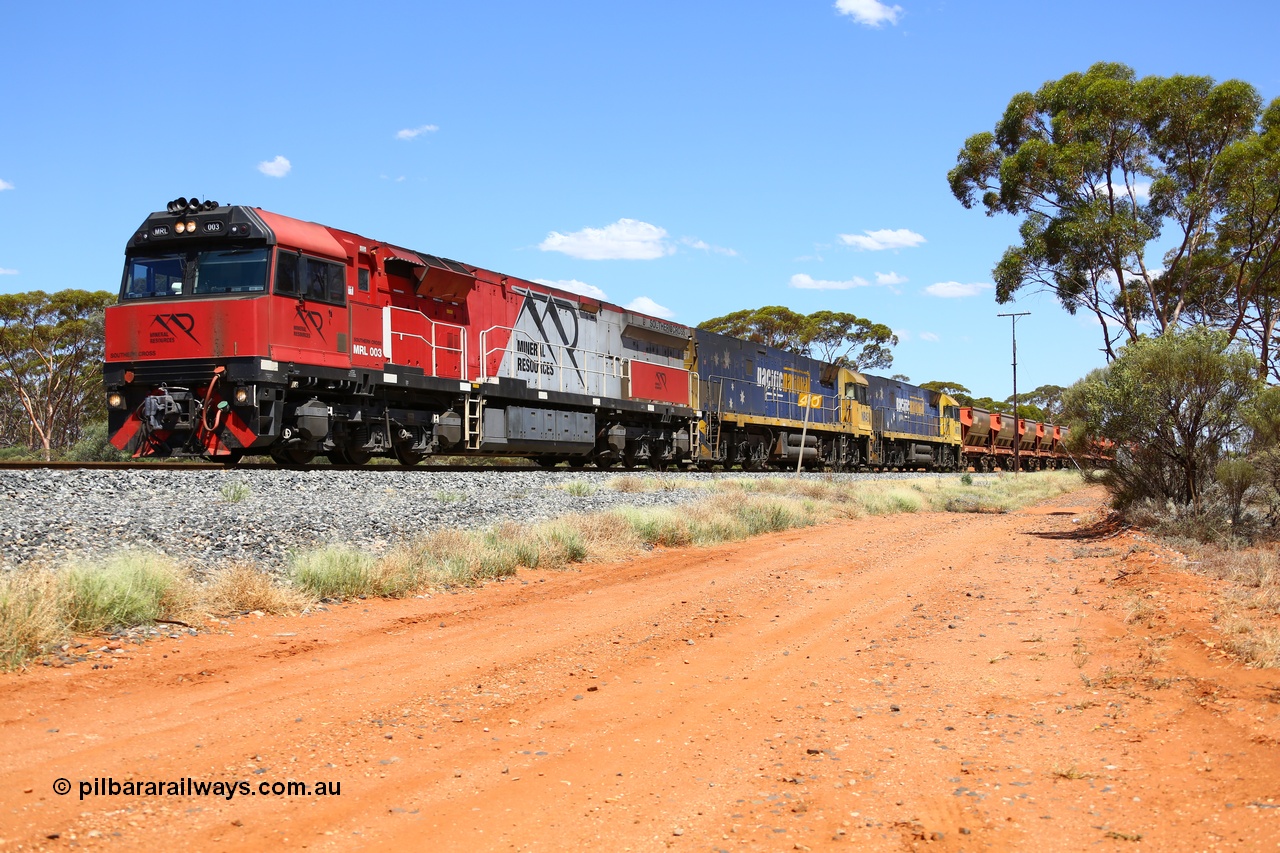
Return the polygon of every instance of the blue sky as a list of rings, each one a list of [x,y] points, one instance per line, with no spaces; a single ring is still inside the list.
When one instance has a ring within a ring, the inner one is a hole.
[[[1268,101],[1280,94],[1273,42],[1280,16],[1271,3],[997,2],[834,0],[453,3],[7,3],[0,7],[0,291],[118,288],[125,241],[147,214],[179,195],[257,206],[530,279],[565,283],[690,325],[738,309],[779,303],[805,313],[824,308],[854,312],[899,331],[894,368],[914,381],[957,380],[981,396],[1011,393],[1009,323],[996,313],[1031,310],[1019,323],[1019,390],[1072,382],[1103,361],[1095,322],[1069,316],[1049,297],[1030,296],[1000,307],[991,293],[991,268],[1016,236],[1017,221],[965,210],[950,194],[945,176],[966,136],[991,128],[1012,95],[1102,60],[1125,62],[1140,75],[1197,74],[1250,81]]]

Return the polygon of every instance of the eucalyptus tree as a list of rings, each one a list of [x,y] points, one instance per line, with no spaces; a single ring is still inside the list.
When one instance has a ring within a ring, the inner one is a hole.
[[[1254,136],[1262,99],[1251,85],[1233,79],[1218,84],[1206,76],[1137,77],[1129,66],[1100,62],[1083,73],[1074,73],[1013,97],[994,130],[968,137],[948,178],[953,195],[968,209],[980,203],[988,213],[1021,216],[1020,243],[1007,249],[993,271],[998,303],[1010,302],[1027,286],[1052,293],[1068,312],[1088,311],[1098,319],[1108,361],[1123,340],[1135,341],[1146,328],[1162,333],[1183,323],[1188,314],[1198,317],[1222,314],[1228,296],[1225,278],[1206,267],[1202,259],[1218,245],[1218,224],[1231,197],[1233,183],[1220,173],[1228,170],[1234,146]],[[1167,249],[1154,262],[1150,255],[1158,246]]]
[[[858,370],[885,369],[892,365],[893,357],[891,349],[899,341],[888,326],[859,317],[852,313],[823,310],[804,315],[783,306],[766,306],[755,309],[744,309],[704,321],[698,328],[748,340],[806,355],[831,363],[846,365]]]
[[[1123,347],[1114,362],[1092,372],[1063,393],[1064,414],[1071,428],[1069,441],[1076,450],[1087,450],[1092,443],[1104,438],[1116,443],[1115,459],[1099,475],[1121,507],[1142,499],[1167,500],[1197,507],[1218,463],[1245,448],[1249,438],[1249,417],[1256,409],[1254,401],[1263,384],[1255,378],[1253,356],[1224,332],[1197,327],[1154,336],[1142,336]]]
[[[0,295],[0,409],[6,413],[7,440],[41,450],[47,460],[54,450],[74,443],[80,436],[81,425],[94,415],[103,416],[101,388],[105,306],[114,301],[113,293],[69,289],[50,294],[40,291]]]

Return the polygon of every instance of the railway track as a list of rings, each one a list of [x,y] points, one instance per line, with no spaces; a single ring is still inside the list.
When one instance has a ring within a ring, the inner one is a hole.
[[[386,471],[432,473],[499,472],[570,472],[587,474],[636,475],[665,473],[657,469],[646,467],[625,468],[617,467],[602,469],[591,466],[576,468],[569,466],[546,468],[533,464],[422,464],[408,468],[395,464],[342,465],[320,462],[294,467],[281,466],[273,462],[242,462],[234,465],[209,462],[179,461],[150,462],[128,461],[117,462],[95,461],[0,461],[0,470],[54,471],[60,470],[155,471],[275,471],[322,470],[352,472],[369,472]],[[850,474],[892,473],[901,474],[931,474],[946,473],[923,470],[886,468],[844,472]],[[785,475],[796,473],[789,466],[785,469],[750,471],[733,469],[728,473]],[[713,473],[707,469],[671,467],[664,472],[691,475]],[[805,473],[827,473],[806,468]],[[727,473],[717,468],[716,473]]]
[[[209,462],[146,462],[126,461],[122,462],[28,461],[1,461],[0,470],[98,470],[141,471],[298,470],[368,471],[420,471],[426,473],[454,473],[483,470],[490,471],[533,471],[546,470],[532,465],[487,465],[425,464],[409,468],[393,464],[376,464],[355,466],[315,463],[297,468],[285,468],[273,462],[243,462],[233,465]]]

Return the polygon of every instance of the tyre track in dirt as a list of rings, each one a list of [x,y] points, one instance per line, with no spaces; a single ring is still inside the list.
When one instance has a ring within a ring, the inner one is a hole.
[[[1200,582],[1162,568],[1161,554],[1128,535],[1091,540],[1075,522],[1101,498],[1087,491],[1011,516],[924,515],[869,519],[787,532],[716,548],[661,551],[633,561],[561,573],[533,572],[479,590],[404,601],[357,602],[303,617],[233,619],[226,634],[155,641],[112,656],[110,671],[83,665],[0,677],[0,850],[78,846],[131,849],[167,844],[205,849],[499,849],[770,850],[852,845],[869,849],[1124,849],[1138,838],[1163,850],[1276,845],[1280,790],[1278,678],[1212,657]],[[338,781],[341,797],[57,797],[48,786],[57,778]],[[1156,629],[1125,624],[1124,602],[1154,590],[1163,609]]]

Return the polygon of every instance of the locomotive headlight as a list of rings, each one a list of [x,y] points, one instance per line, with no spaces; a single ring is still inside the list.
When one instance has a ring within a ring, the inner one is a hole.
[[[124,408],[124,398],[122,394],[118,392],[111,392],[107,394],[106,402],[109,408],[116,409]]]
[[[181,234],[185,233],[186,227],[185,223],[183,221],[179,221],[175,224],[174,229],[176,233]]]
[[[234,402],[238,405],[244,405],[250,401],[250,389],[244,386],[239,386],[234,389],[233,396]]]
[[[195,233],[196,229],[196,222],[193,220],[188,220],[186,223],[186,229],[188,233]]]

